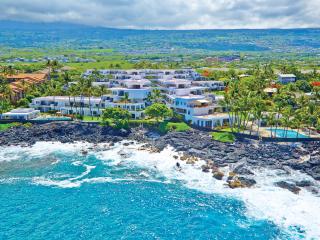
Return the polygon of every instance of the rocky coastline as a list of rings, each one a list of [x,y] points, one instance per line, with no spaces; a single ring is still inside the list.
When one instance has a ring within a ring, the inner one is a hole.
[[[27,127],[21,126],[15,127],[0,133],[0,146],[16,145],[27,146],[32,145],[39,141],[58,141],[64,143],[81,141],[93,143],[109,142],[114,143],[126,140],[144,143],[144,149],[149,149],[150,151],[159,152],[169,145],[175,148],[176,151],[183,153],[182,156],[175,156],[188,164],[192,164],[199,159],[205,160],[206,164],[202,166],[202,171],[207,172],[211,172],[213,177],[220,180],[226,176],[229,188],[250,187],[256,184],[253,172],[249,169],[256,168],[280,169],[288,172],[292,169],[309,175],[319,182],[320,178],[320,142],[311,142],[304,144],[290,144],[262,143],[257,141],[247,140],[236,141],[235,143],[224,143],[213,141],[208,133],[198,130],[193,130],[186,132],[170,132],[164,135],[159,135],[154,132],[144,128],[134,128],[130,130],[117,130],[110,127],[103,127],[95,124],[75,122],[57,122]],[[297,195],[302,188],[306,188],[316,194],[318,194],[318,189],[313,186],[312,182],[308,181],[300,182],[279,182],[275,184],[279,187],[286,188]],[[219,169],[228,166],[232,171],[227,176]]]

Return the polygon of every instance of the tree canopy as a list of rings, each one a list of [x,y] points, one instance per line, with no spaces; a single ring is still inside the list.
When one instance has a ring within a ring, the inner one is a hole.
[[[150,106],[146,108],[145,113],[148,116],[152,118],[154,118],[158,121],[168,117],[171,117],[173,114],[172,110],[168,108],[165,104],[159,103],[155,103]]]
[[[109,125],[112,123],[114,124],[116,128],[121,129],[127,129],[129,126],[129,120],[131,116],[129,112],[129,111],[119,108],[107,108],[103,110],[102,121],[103,124],[105,125]]]

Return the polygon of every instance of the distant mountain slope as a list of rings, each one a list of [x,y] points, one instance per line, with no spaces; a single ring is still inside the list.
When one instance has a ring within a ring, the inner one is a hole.
[[[0,45],[5,46],[19,48],[32,47],[36,48],[57,47],[88,48],[102,47],[105,48],[111,48],[124,53],[190,53],[218,51],[227,51],[238,52],[253,51],[257,52],[261,51],[282,52],[320,52],[320,29],[298,29],[282,30],[278,29],[258,30],[201,30],[171,31],[111,29],[111,28],[92,27],[80,25],[63,23],[26,23],[7,21],[0,21]]]

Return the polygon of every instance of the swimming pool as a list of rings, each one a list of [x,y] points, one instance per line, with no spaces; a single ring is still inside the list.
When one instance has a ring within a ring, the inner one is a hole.
[[[282,138],[309,138],[308,136],[300,133],[296,133],[298,132],[294,130],[287,130],[287,131],[283,129],[266,129],[271,132],[272,130],[273,136],[275,133],[277,137]]]
[[[69,117],[39,117],[32,120],[35,121],[40,122],[43,121],[71,121],[73,120]]]

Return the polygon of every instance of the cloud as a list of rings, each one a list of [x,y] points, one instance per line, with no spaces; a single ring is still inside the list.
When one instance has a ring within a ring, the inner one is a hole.
[[[45,0],[1,0],[1,13],[0,19],[11,20],[45,22],[67,22],[98,26],[125,28],[154,29],[202,29],[225,28],[283,28],[306,27],[320,27],[320,15],[318,12],[320,5],[320,0]]]

